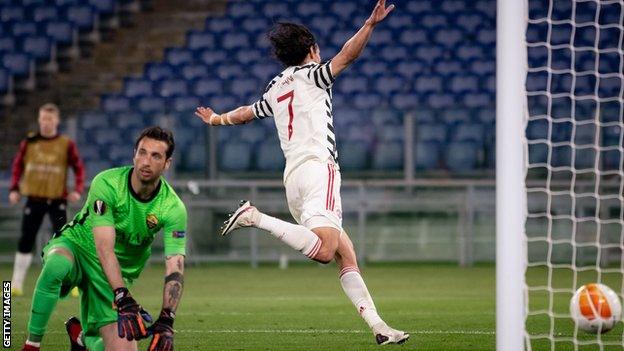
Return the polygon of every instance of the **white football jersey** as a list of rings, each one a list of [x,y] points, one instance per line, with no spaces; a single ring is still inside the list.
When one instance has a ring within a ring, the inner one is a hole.
[[[287,68],[273,79],[268,85],[261,99],[252,105],[253,112],[256,118],[274,117],[275,123],[286,162],[284,174],[284,180],[297,167],[307,160],[314,159],[324,162],[330,160],[337,163],[337,153],[332,112],[332,96],[331,87],[334,81],[329,62],[321,64],[311,63],[300,66],[292,66]]]

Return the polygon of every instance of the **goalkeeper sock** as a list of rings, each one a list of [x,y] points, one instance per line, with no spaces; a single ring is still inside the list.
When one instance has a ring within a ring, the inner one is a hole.
[[[86,348],[90,351],[105,351],[105,346],[103,340],[100,336],[86,336],[84,337],[84,341]]]
[[[344,267],[340,273],[340,282],[345,293],[353,303],[361,316],[371,328],[378,323],[383,322],[377,313],[377,310],[357,267]]]
[[[292,224],[287,222],[265,214],[261,214],[257,226],[259,228],[268,231],[273,235],[294,249],[301,252],[310,258],[314,258],[320,249],[323,241],[313,232],[305,227],[304,226]]]
[[[15,255],[13,273],[11,281],[12,281],[12,286],[17,289],[23,290],[23,285],[26,274],[29,267],[32,261],[33,253],[22,253],[18,251]]]
[[[43,336],[46,330],[47,324],[60,297],[61,286],[63,281],[71,272],[73,265],[69,258],[59,254],[52,254],[47,256],[42,270],[35,287],[32,303],[30,319],[28,325],[28,330],[31,335],[38,336]]]

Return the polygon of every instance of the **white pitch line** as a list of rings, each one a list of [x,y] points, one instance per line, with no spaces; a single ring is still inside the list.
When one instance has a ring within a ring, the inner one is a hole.
[[[188,333],[193,334],[197,333],[218,334],[243,334],[247,333],[254,334],[269,334],[278,333],[301,334],[367,334],[372,332],[365,330],[358,330],[338,329],[334,330],[326,329],[209,329],[205,330],[191,329],[180,329],[175,332],[183,334]],[[447,331],[441,330],[418,330],[414,331],[406,331],[411,334],[434,335],[495,335],[495,331],[479,330],[451,330]],[[50,331],[45,334],[65,334],[65,331]],[[22,331],[14,332],[12,334],[26,334]]]

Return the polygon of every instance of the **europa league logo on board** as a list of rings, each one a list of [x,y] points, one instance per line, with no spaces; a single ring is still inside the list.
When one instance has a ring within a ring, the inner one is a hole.
[[[146,218],[146,223],[149,229],[154,229],[158,224],[158,220],[156,216],[152,214],[149,214]]]

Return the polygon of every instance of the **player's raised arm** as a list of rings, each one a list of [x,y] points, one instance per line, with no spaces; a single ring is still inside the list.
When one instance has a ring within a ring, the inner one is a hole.
[[[338,75],[347,67],[360,56],[366,45],[370,37],[375,26],[384,19],[394,9],[394,5],[385,6],[385,0],[378,0],[371,14],[359,31],[345,43],[340,51],[332,60],[330,64],[333,77]]]
[[[202,119],[205,123],[213,126],[226,125],[234,125],[247,123],[254,119],[254,115],[251,106],[242,106],[230,111],[222,114],[218,114],[208,107],[198,107],[195,113],[195,115]]]

